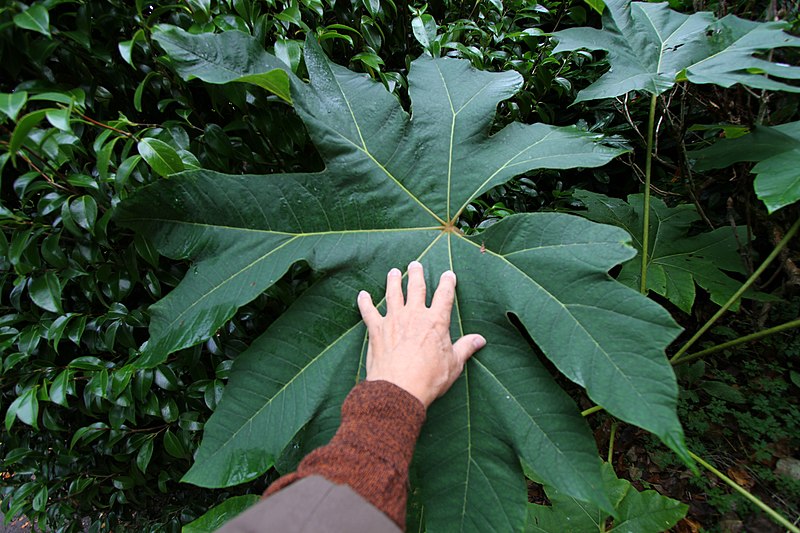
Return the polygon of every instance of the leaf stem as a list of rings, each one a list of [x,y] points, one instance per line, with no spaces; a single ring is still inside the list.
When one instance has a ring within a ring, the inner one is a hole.
[[[686,342],[670,360],[673,363],[681,358],[684,353],[729,309],[760,276],[768,266],[780,253],[786,246],[794,236],[800,228],[800,217],[792,226],[764,261],[745,282],[713,316]]]
[[[615,420],[612,424],[610,432],[608,451],[607,461],[611,466],[613,459],[614,443],[618,426],[618,422]]]
[[[670,364],[676,365],[688,362],[721,350],[741,344],[759,339],[789,329],[800,327],[800,318],[766,329],[725,342],[720,344],[680,358],[673,358]]]
[[[653,147],[653,138],[655,122],[655,115],[657,100],[657,95],[653,94],[651,97],[648,123],[647,140],[647,149],[645,165],[645,185],[644,196],[643,219],[642,257],[641,270],[641,277],[640,292],[645,295],[647,291],[647,280],[646,282],[648,263],[649,233],[650,213],[650,195]]]
[[[596,405],[592,407],[585,410],[580,413],[584,417],[588,416],[596,412],[598,412],[604,409],[602,406]]]
[[[120,134],[129,138],[135,138],[135,135],[129,132],[113,127],[109,125],[96,120],[82,113],[78,112],[77,113],[80,117],[86,121],[92,124],[112,131]]]
[[[800,529],[791,523],[777,512],[746,490],[740,486],[727,476],[710,464],[689,450],[689,455],[696,461],[738,492],[770,516],[773,520],[793,533],[800,533]]]

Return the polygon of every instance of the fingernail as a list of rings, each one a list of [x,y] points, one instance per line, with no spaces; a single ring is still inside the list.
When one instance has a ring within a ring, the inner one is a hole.
[[[363,290],[358,293],[358,298],[360,299],[367,298],[369,297],[369,293],[367,291]]]
[[[448,271],[443,272],[442,277],[449,276],[447,277],[452,277],[454,281],[456,280],[456,276],[454,272],[450,270],[446,270]]]
[[[391,276],[399,276],[401,275],[401,271],[400,270],[396,268],[392,268],[389,272],[388,275]]]
[[[422,264],[419,262],[417,261],[413,261],[409,263],[408,267],[410,270],[413,266],[413,268],[418,268],[416,267],[422,268]]]
[[[475,348],[475,349],[479,349],[483,348],[486,344],[487,343],[486,339],[481,336],[477,337],[473,339],[473,344]]]

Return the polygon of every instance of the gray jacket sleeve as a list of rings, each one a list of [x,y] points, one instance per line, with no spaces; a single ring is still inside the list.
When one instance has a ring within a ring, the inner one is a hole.
[[[335,484],[320,476],[310,476],[297,481],[261,501],[219,529],[217,533],[303,533],[307,532],[332,533],[400,533],[400,529],[393,521],[348,486]]]

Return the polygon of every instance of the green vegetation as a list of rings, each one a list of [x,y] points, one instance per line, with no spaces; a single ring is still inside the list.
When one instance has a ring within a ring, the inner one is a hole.
[[[335,432],[342,399],[362,373],[365,333],[354,304],[357,288],[380,294],[385,271],[418,258],[432,277],[448,267],[460,274],[453,333],[480,331],[489,341],[451,391],[431,408],[413,467],[409,525],[419,531],[558,530],[568,518],[576,531],[664,531],[685,517],[708,530],[732,513],[746,523],[765,518],[796,531],[798,481],[775,469],[777,460],[798,458],[800,361],[792,328],[797,327],[798,161],[800,12],[789,3],[719,5],[695,13],[679,3],[496,0],[411,5],[385,1],[195,0],[174,4],[51,1],[9,3],[0,9],[0,404],[6,423],[0,437],[1,511],[9,518],[23,513],[48,530],[77,531],[88,516],[93,530],[208,531],[254,502],[254,496]],[[643,456],[663,470],[642,475]],[[530,497],[535,482],[544,485],[541,499]]]

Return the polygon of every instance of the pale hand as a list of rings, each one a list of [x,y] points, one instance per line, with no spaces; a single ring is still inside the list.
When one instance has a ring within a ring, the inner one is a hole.
[[[450,335],[450,317],[455,294],[456,276],[451,270],[443,273],[432,299],[431,308],[426,307],[426,288],[422,265],[414,260],[408,267],[407,299],[403,296],[401,271],[392,268],[387,277],[386,300],[386,317],[382,316],[373,303],[370,294],[362,290],[358,296],[358,306],[368,330],[369,340],[366,367],[366,377],[368,381],[385,380],[402,388],[420,400],[426,408],[437,398],[445,393],[460,375],[467,359],[486,344],[486,340],[479,334],[464,335],[453,344]]]

